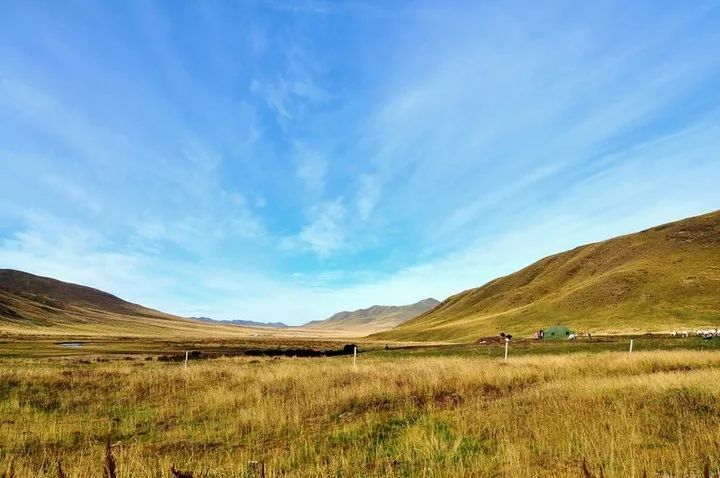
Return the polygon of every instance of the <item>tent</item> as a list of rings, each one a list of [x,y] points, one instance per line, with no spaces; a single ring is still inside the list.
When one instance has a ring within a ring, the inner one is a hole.
[[[575,333],[568,327],[561,325],[554,325],[545,329],[544,330],[544,339],[547,340],[559,339],[563,340],[567,340],[570,335]]]

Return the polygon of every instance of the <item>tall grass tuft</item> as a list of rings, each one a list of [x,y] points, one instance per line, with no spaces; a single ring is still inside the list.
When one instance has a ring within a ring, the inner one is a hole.
[[[111,440],[110,434],[108,436],[106,444],[105,453],[104,466],[105,478],[117,478],[116,469],[116,461],[112,453]]]
[[[5,473],[0,474],[0,478],[15,478],[15,461],[12,457],[9,463],[7,472]]]
[[[174,477],[177,478],[193,478],[194,476],[193,472],[189,471],[184,471],[178,470],[176,469],[174,463],[171,468],[171,472]]]
[[[57,478],[68,478],[62,467],[62,462],[60,458],[58,458],[56,465],[57,474]]]

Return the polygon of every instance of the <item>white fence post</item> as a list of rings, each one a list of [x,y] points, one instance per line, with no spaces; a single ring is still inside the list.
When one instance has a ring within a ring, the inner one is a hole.
[[[187,369],[188,363],[189,351],[186,351],[185,353],[184,368]]]
[[[354,346],[353,357],[353,368],[356,368],[356,362],[357,352],[357,348],[358,347]]]
[[[633,344],[634,340],[632,339],[630,339],[629,354],[630,355],[632,354],[633,348]]]
[[[504,361],[505,362],[507,362],[508,353],[509,339],[506,338],[505,341]]]

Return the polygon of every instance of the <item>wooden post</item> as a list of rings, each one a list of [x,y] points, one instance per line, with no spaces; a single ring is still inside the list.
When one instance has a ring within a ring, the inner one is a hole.
[[[506,337],[505,342],[504,360],[504,362],[507,362],[508,352],[509,341]]]
[[[357,352],[357,348],[358,347],[354,346],[353,357],[353,367],[356,368],[356,362]]]
[[[184,364],[184,368],[187,369],[188,363],[189,351],[186,351],[185,356]]]
[[[629,354],[630,355],[632,354],[633,348],[633,339],[630,339]]]

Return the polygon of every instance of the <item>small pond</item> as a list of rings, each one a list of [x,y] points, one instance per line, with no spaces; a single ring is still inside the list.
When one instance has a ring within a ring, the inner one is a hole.
[[[79,348],[83,346],[83,343],[77,342],[66,342],[62,343],[58,343],[59,346],[67,348]]]

